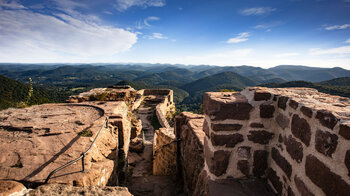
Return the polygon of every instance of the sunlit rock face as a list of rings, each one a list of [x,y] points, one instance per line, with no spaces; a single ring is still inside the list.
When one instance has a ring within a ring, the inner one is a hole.
[[[204,99],[204,127],[205,137],[204,148],[206,171],[211,181],[219,182],[223,180],[236,179],[267,178],[274,191],[279,195],[347,195],[350,190],[349,168],[350,146],[349,138],[350,124],[350,99],[321,93],[313,89],[303,88],[293,88],[273,89],[257,87],[249,87],[239,93],[219,92],[206,93]]]

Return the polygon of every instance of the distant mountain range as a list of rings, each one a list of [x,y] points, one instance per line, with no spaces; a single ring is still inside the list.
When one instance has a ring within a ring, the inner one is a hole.
[[[160,64],[50,64],[0,64],[0,74],[12,79],[22,82],[27,82],[28,77],[31,77],[36,87],[44,88],[54,92],[60,92],[67,96],[71,94],[76,94],[97,87],[103,87],[119,83],[128,83],[137,89],[146,88],[169,88],[174,90],[175,98],[178,107],[182,110],[197,110],[200,106],[204,92],[209,91],[218,91],[222,89],[230,89],[239,90],[247,86],[259,86],[281,87],[302,86],[316,88],[323,92],[327,92],[344,96],[349,96],[348,92],[348,88],[350,84],[350,71],[339,67],[331,68],[322,68],[302,66],[282,65],[267,69],[249,66],[217,66],[201,65],[195,66]]]

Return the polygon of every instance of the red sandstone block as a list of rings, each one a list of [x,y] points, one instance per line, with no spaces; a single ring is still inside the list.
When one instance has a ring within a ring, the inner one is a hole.
[[[306,174],[314,184],[321,188],[326,195],[335,196],[340,196],[349,195],[350,191],[350,185],[345,182],[340,176],[332,172],[327,166],[314,156],[309,154],[306,158],[305,166],[305,170]]]
[[[204,108],[204,113],[209,116],[213,120],[224,120],[228,119],[243,120],[249,120],[250,116],[250,112],[253,108],[248,102],[246,98],[242,95],[238,93],[233,93],[213,92],[205,93],[203,104]]]
[[[244,140],[243,137],[243,135],[236,133],[237,134],[221,135],[217,135],[213,133],[211,135],[211,140],[213,145],[218,146],[222,146],[234,148],[236,145]]]
[[[226,172],[228,165],[231,152],[222,150],[217,151],[213,152],[210,149],[208,145],[208,141],[206,140],[205,140],[205,147],[204,154],[206,162],[208,166],[210,172],[217,176],[220,176]]]
[[[305,145],[309,146],[311,138],[311,130],[310,126],[307,121],[303,118],[300,118],[299,115],[295,114],[294,114],[292,118],[292,121],[291,130],[294,136],[302,141]]]
[[[292,171],[292,167],[290,163],[281,155],[277,149],[273,147],[271,151],[272,158],[281,169],[282,169],[289,179],[290,179]]]

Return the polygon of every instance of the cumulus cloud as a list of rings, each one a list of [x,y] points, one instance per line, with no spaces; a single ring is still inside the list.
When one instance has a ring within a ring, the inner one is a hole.
[[[169,38],[160,33],[152,33],[152,35],[147,35],[143,36],[143,38],[150,39],[167,39]]]
[[[315,48],[309,50],[311,56],[312,55],[350,55],[350,46],[344,46],[340,47],[327,49],[323,49]]]
[[[145,8],[150,7],[161,7],[165,6],[166,3],[165,0],[116,0],[116,4],[115,6],[118,11],[125,11],[131,7],[136,6]]]
[[[253,7],[255,8],[251,8],[245,9],[240,11],[240,14],[247,16],[254,15],[263,15],[268,14],[277,10],[276,8],[268,7]]]
[[[0,61],[5,62],[66,62],[93,61],[99,58],[103,59],[104,57],[109,58],[116,54],[127,50],[133,46],[137,40],[137,34],[118,28],[103,25],[76,17],[64,13],[49,15],[34,12],[26,9],[16,10],[5,9],[0,12]]]
[[[244,42],[248,40],[248,37],[250,37],[250,33],[248,32],[245,32],[241,33],[237,36],[233,38],[228,39],[228,40],[225,42],[230,44],[233,43],[237,43]]]
[[[325,27],[325,30],[341,30],[345,29],[350,28],[350,24],[345,24],[341,25],[337,25]]]
[[[350,38],[346,40],[345,43],[350,43]]]

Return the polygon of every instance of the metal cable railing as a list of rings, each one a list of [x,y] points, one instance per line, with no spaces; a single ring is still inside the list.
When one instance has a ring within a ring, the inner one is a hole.
[[[85,172],[84,161],[85,156],[92,147],[105,125],[107,129],[108,123],[108,118],[107,116],[102,126],[98,132],[96,136],[91,144],[88,149],[77,158],[73,160],[68,162],[64,165],[52,171],[47,177],[44,183],[46,184],[52,175],[59,171],[76,162],[80,160],[82,160],[82,168],[81,172]]]

